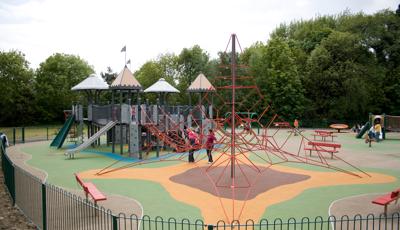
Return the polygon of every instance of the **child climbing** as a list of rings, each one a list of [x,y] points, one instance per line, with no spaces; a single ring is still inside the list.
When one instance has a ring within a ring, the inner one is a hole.
[[[208,159],[208,163],[212,163],[213,161],[212,155],[212,151],[214,143],[216,140],[215,134],[214,133],[212,129],[209,129],[209,134],[207,136],[206,146]]]
[[[190,144],[190,148],[188,158],[188,162],[194,162],[194,156],[193,156],[196,143],[196,141],[198,138],[198,137],[197,133],[192,130],[189,127],[187,130],[189,142]]]

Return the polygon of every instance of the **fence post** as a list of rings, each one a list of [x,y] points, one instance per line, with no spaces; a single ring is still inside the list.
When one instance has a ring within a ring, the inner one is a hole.
[[[13,127],[13,145],[17,144],[16,143],[16,129],[17,128]]]
[[[22,143],[25,143],[25,127],[23,127],[21,128],[22,132]]]
[[[113,215],[112,216],[112,229],[114,230],[118,230],[118,222],[117,221],[118,217]]]
[[[46,136],[47,138],[45,139],[49,140],[49,129],[50,128],[46,127]]]
[[[47,228],[47,212],[46,208],[47,210],[46,201],[46,185],[44,184],[42,184],[42,216],[43,230],[46,230]]]

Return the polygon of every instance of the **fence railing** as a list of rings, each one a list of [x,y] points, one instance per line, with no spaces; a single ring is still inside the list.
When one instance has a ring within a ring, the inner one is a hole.
[[[211,224],[206,224],[201,220],[189,220],[189,218],[180,220],[173,218],[164,219],[160,217],[151,218],[147,215],[140,217],[133,215],[128,216],[122,213],[114,214],[109,210],[95,204],[79,196],[54,185],[43,182],[41,180],[13,163],[6,154],[6,150],[1,141],[0,143],[1,164],[6,186],[14,204],[19,207],[30,220],[38,227],[43,230],[50,229],[86,229],[95,230],[99,229],[122,230],[195,230],[205,229],[210,230],[216,229],[225,230],[255,229],[258,230],[289,230],[293,229],[310,230],[321,230],[325,229],[340,230],[359,230],[380,229],[384,230],[395,229],[400,230],[400,212],[389,215],[384,214],[377,216],[370,214],[366,216],[356,215],[354,217],[344,216],[337,218],[333,215],[326,218],[318,217],[313,219],[305,217],[299,220],[294,218],[290,218],[286,221],[279,218],[272,221],[263,219],[256,223],[252,219],[242,223],[235,221],[228,223],[221,221]]]
[[[7,135],[9,143],[13,145],[20,143],[31,142],[36,141],[51,140],[56,136],[59,130],[62,126],[60,125],[55,125],[53,126],[41,126],[19,127],[12,127],[2,128],[1,131]]]

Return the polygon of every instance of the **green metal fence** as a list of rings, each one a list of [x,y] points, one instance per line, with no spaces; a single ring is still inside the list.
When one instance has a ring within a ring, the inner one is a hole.
[[[164,219],[161,217],[152,218],[146,215],[142,217],[134,215],[128,216],[123,213],[113,214],[111,210],[106,209],[91,202],[83,198],[78,194],[74,194],[56,186],[43,182],[23,169],[13,164],[8,157],[4,146],[0,143],[1,164],[6,186],[13,201],[36,226],[41,229],[83,229],[138,230],[197,230],[204,229],[211,230],[215,229],[228,230],[252,229],[261,230],[293,230],[297,229],[306,230],[351,230],[357,230],[382,229],[382,230],[395,229],[400,230],[400,213],[394,213],[390,215],[385,215],[375,216],[371,214],[366,216],[356,215],[354,217],[344,216],[338,218],[331,216],[324,218],[319,216],[313,219],[307,217],[297,220],[293,218],[289,218],[288,220],[276,219],[272,221],[265,219],[256,222],[249,220],[243,223],[236,221],[229,223],[222,221],[212,224],[206,224],[201,220],[192,221],[188,219],[177,220],[173,218]]]
[[[17,127],[3,127],[1,128],[1,132],[5,133],[7,136],[10,144],[13,145],[20,143],[31,142],[36,141],[51,140],[55,137],[59,130],[62,126],[60,125],[53,125],[49,126],[39,126]]]

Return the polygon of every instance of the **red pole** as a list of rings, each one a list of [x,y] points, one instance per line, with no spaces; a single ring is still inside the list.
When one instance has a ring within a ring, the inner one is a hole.
[[[236,49],[235,51],[236,35],[232,34],[231,40],[232,44],[231,57],[231,66],[232,86],[232,109],[231,114],[232,118],[231,137],[231,178],[234,178],[235,174],[235,97],[236,77]]]

